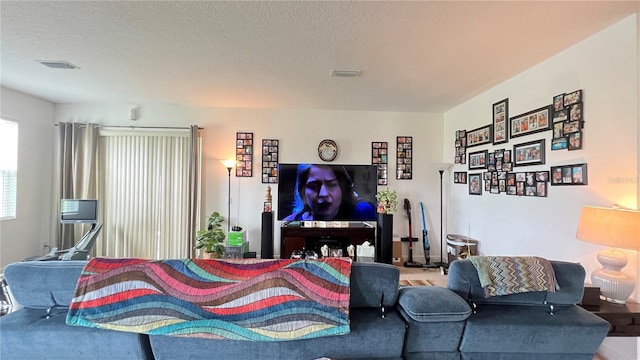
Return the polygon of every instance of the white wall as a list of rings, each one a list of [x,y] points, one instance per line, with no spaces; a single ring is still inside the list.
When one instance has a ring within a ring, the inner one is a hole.
[[[585,266],[588,274],[600,267],[596,260],[596,254],[602,247],[577,240],[575,236],[581,208],[586,205],[609,206],[616,204],[638,210],[639,136],[639,68],[637,15],[633,15],[509,80],[445,113],[445,159],[453,159],[455,129],[471,129],[491,123],[491,104],[509,97],[509,116],[515,116],[551,103],[553,95],[580,89],[584,90],[584,149],[577,151],[550,151],[551,131],[510,139],[508,144],[472,147],[470,151],[503,149],[512,149],[513,145],[542,138],[546,139],[546,165],[515,168],[516,171],[549,170],[550,166],[565,164],[588,163],[588,186],[550,186],[547,198],[521,197],[485,193],[481,196],[469,196],[466,185],[450,185],[450,211],[448,215],[448,231],[466,234],[470,230],[470,236],[481,240],[481,253],[496,255],[536,255],[554,259],[579,262]],[[620,359],[636,359],[635,339],[626,339],[615,356]],[[638,257],[636,252],[626,251],[629,263],[623,272],[638,280]],[[456,165],[453,171],[467,171],[464,165]]]
[[[434,164],[440,162],[442,152],[443,114],[372,112],[354,112],[319,110],[267,110],[194,108],[166,105],[140,105],[140,120],[133,122],[127,120],[128,105],[57,105],[55,121],[95,122],[104,125],[166,126],[183,126],[187,124],[197,124],[203,128],[203,173],[204,177],[203,218],[215,210],[227,215],[227,171],[219,160],[233,158],[235,154],[235,135],[237,131],[249,131],[254,133],[254,139],[273,138],[280,140],[280,163],[321,162],[317,156],[317,145],[324,138],[334,139],[339,145],[339,154],[334,164],[371,164],[371,141],[387,141],[392,151],[389,157],[390,169],[395,169],[395,148],[396,136],[414,136],[414,180],[397,181],[389,178],[389,187],[397,190],[400,200],[406,197],[414,204],[412,218],[420,220],[418,202],[425,202],[430,231],[439,228],[439,176]],[[261,154],[258,146],[254,155],[254,176],[250,178],[236,178],[232,172],[231,187],[231,222],[247,229],[251,250],[260,253],[261,213],[267,185],[261,183],[259,158]],[[400,236],[408,236],[408,225],[401,206],[394,218],[394,232]],[[434,247],[431,253],[439,253],[437,231],[432,231],[429,236]],[[276,225],[274,255],[280,256],[280,231]],[[422,231],[421,221],[413,221],[414,237]],[[277,204],[277,185],[272,185],[273,204]],[[421,245],[413,259],[424,261]]]
[[[4,119],[17,122],[19,127],[18,132],[18,160],[17,211],[15,219],[5,220],[0,221],[0,267],[29,256],[43,254],[43,243],[50,243],[54,238],[51,234],[52,215],[53,169],[52,164],[54,157],[54,128],[53,123],[54,105],[47,101],[2,87],[0,91],[0,114]]]

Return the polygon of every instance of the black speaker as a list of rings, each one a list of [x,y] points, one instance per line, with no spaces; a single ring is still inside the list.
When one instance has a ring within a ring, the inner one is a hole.
[[[375,261],[383,263],[392,264],[392,251],[393,229],[393,214],[377,214],[377,223],[375,247]]]
[[[261,259],[273,259],[274,255],[273,254],[273,212],[263,212],[262,215],[261,240]]]

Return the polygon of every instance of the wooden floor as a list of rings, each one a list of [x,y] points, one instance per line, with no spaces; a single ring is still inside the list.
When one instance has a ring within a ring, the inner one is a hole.
[[[440,268],[407,268],[403,266],[398,266],[400,273],[400,279],[413,280],[428,280],[436,286],[446,287],[447,280],[447,276],[441,274]]]

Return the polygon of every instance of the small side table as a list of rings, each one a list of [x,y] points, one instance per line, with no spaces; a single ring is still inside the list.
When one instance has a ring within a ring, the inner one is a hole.
[[[600,300],[599,306],[583,306],[583,308],[608,321],[611,325],[609,332],[607,336],[614,337],[636,337],[640,336],[640,303],[629,301],[625,304],[615,304],[602,300]]]

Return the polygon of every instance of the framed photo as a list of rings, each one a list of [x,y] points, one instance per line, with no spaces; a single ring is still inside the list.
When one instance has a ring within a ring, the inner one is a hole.
[[[264,212],[272,212],[272,203],[270,202],[264,202],[263,211]]]
[[[564,110],[557,111],[553,113],[553,123],[562,122],[568,120],[568,112],[566,109],[562,109]]]
[[[249,132],[237,132],[236,135],[236,177],[253,177],[253,133]]]
[[[510,119],[510,134],[511,138],[527,135],[551,129],[550,125],[551,105],[548,105],[537,109],[514,117]]]
[[[481,173],[477,173],[475,174],[470,174],[468,175],[469,187],[469,194],[472,195],[482,195],[482,178],[481,180],[482,175]]]
[[[580,121],[578,120],[574,120],[576,121],[566,121],[562,123],[563,125],[563,135],[566,135],[580,131],[581,127]]]
[[[485,144],[490,144],[492,141],[492,125],[490,124],[485,126],[477,128],[473,130],[466,132],[466,148]]]
[[[577,164],[557,166],[551,167],[551,186],[568,185],[588,185],[587,163],[582,164]]]
[[[568,148],[568,142],[566,137],[561,137],[563,138],[552,139],[551,148],[551,150],[563,150]]]
[[[553,111],[554,117],[557,112],[564,110],[564,98],[565,94],[563,93],[553,97],[553,104],[552,102],[553,107]]]
[[[519,144],[513,146],[514,160],[514,166],[523,166],[545,164],[545,139],[541,139],[535,141]]]
[[[581,102],[582,102],[582,90],[577,90],[570,93],[564,94],[564,107],[567,108],[571,105]]]
[[[508,98],[493,104],[493,143],[494,145],[508,142],[509,137],[507,124],[508,118]]]
[[[473,153],[469,153],[469,169],[486,169],[487,167],[488,153],[487,149],[482,151],[474,152]]]
[[[569,114],[569,121],[581,121],[583,118],[583,103],[580,102],[569,106],[568,110]]]
[[[568,135],[567,139],[568,145],[568,149],[569,151],[582,149],[582,132],[580,131],[578,132],[572,133]]]
[[[278,183],[279,144],[279,139],[262,139],[262,183]]]
[[[467,184],[467,172],[454,172],[454,183],[463,184]]]
[[[397,136],[396,161],[396,180],[412,180],[412,156],[413,136]]]
[[[388,173],[388,142],[372,142],[372,165],[377,165],[377,185],[387,185]]]

